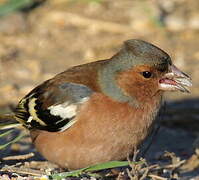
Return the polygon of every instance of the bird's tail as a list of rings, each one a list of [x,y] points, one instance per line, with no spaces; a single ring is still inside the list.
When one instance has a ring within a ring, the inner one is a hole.
[[[0,115],[0,130],[5,129],[14,128],[22,125],[20,123],[16,121],[15,116],[12,114],[6,114],[4,115]]]

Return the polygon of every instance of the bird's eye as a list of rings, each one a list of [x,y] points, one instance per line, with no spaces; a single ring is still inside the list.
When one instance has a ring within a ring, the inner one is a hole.
[[[142,71],[142,75],[146,78],[150,78],[152,75],[152,73],[148,71],[144,71],[143,73]]]

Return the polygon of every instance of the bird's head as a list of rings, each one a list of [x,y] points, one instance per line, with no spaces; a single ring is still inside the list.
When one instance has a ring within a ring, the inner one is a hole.
[[[112,57],[104,70],[106,73],[106,79],[104,89],[110,95],[118,100],[125,101],[137,100],[138,102],[142,102],[148,99],[150,99],[157,95],[161,95],[165,91],[176,91],[189,92],[188,86],[189,88],[192,84],[189,76],[182,72],[173,64],[169,55],[162,50],[155,46],[151,44],[141,40],[129,40],[124,42],[124,46],[122,48],[117,54]]]

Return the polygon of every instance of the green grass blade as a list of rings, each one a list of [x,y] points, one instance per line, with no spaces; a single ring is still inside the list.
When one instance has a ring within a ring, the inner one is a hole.
[[[78,170],[67,172],[60,173],[54,174],[48,177],[51,179],[54,179],[59,180],[63,178],[70,177],[78,177],[83,171],[83,169],[79,169],[81,170]]]
[[[16,142],[20,140],[24,135],[21,134],[15,138],[7,143],[2,145],[0,145],[0,150],[4,149],[5,148],[11,144]],[[11,133],[12,130],[8,131],[4,133],[3,132],[3,136],[1,133],[1,137],[2,137]],[[6,135],[6,133],[7,133],[7,134]]]
[[[129,164],[129,162],[127,161],[109,161],[111,162],[107,162],[91,166],[85,169],[84,172],[89,172],[102,170],[107,169],[119,167],[128,166]]]
[[[78,170],[67,172],[55,174],[50,176],[50,178],[59,180],[60,179],[68,177],[77,177],[82,174],[85,173],[87,173],[95,171],[103,170],[113,168],[127,166],[129,165],[129,162],[127,161],[109,161],[111,162],[107,162],[91,166],[87,167],[88,168],[83,168]]]
[[[14,130],[10,130],[5,132],[1,134],[0,133],[0,138],[9,134]]]
[[[7,2],[1,5],[0,6],[0,16],[2,16],[17,10],[25,7],[29,5],[34,1],[32,0],[8,0]]]

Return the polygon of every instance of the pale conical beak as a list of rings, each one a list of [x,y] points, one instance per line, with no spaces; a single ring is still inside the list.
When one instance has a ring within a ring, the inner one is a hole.
[[[189,87],[193,86],[192,85],[191,78],[186,74],[179,70],[175,65],[171,65],[169,69],[169,72],[164,75],[159,81],[159,89],[166,91],[175,91],[180,90],[178,91],[189,93]]]

